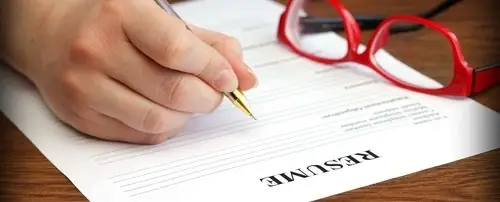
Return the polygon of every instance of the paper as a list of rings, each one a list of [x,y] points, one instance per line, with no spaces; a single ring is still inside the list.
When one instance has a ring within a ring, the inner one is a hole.
[[[245,50],[244,57],[260,78],[260,86],[246,94],[259,120],[254,121],[226,102],[213,114],[193,117],[184,132],[163,144],[152,146],[142,146],[93,140],[80,135],[55,119],[40,98],[35,89],[13,72],[3,67],[0,79],[1,109],[14,123],[59,170],[66,175],[89,200],[98,202],[123,201],[311,201],[440,165],[498,148],[493,124],[500,119],[497,113],[469,99],[456,100],[413,93],[393,86],[358,65],[325,66],[300,58],[277,43],[275,34],[278,18],[283,9],[281,5],[265,0],[240,1],[228,0],[182,2],[174,6],[185,20],[204,27],[216,29],[239,38]],[[381,54],[385,61],[411,78],[434,84],[431,80],[413,71],[387,54]],[[321,40],[338,40],[340,45],[342,39],[333,35],[325,35],[310,43],[318,49],[336,51],[335,47],[321,47]],[[219,13],[219,7],[231,8]],[[203,15],[199,15],[199,8],[204,8]]]

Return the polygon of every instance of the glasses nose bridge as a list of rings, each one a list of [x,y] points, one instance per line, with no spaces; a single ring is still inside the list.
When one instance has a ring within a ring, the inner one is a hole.
[[[370,53],[368,49],[366,47],[364,50],[359,48],[359,45],[358,48],[351,51],[347,54],[345,60],[349,62],[353,62],[369,66],[370,60]]]

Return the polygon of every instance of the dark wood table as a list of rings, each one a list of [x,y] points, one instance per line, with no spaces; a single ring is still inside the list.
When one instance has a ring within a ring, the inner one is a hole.
[[[324,199],[334,201],[500,201],[500,193],[498,187],[500,179],[499,149],[463,160],[433,168]],[[53,202],[66,201],[87,201],[81,194],[23,135],[2,113],[0,120],[0,201],[16,202],[21,201],[49,201]],[[465,56],[470,63],[480,65],[492,62],[496,59],[500,62],[500,17],[495,10],[500,4],[493,0],[467,0],[462,2],[435,18],[435,20],[452,29],[460,40]],[[448,63],[444,58],[450,53],[445,49],[439,49],[438,44],[433,41],[438,38],[431,32],[423,31],[401,35],[391,38],[393,46],[387,48],[405,62],[417,67],[422,66],[422,70],[435,77],[442,77],[443,73],[442,68]],[[417,14],[434,6],[439,1],[423,0],[401,0],[397,1],[385,0],[370,1],[362,0],[342,1],[356,15],[378,14],[382,15],[399,14]],[[500,108],[500,88],[497,87],[473,99],[499,112]],[[320,15],[327,14],[330,8],[320,1],[311,0],[311,12]],[[365,43],[371,32],[363,33]],[[418,40],[417,45],[410,46],[412,40]]]

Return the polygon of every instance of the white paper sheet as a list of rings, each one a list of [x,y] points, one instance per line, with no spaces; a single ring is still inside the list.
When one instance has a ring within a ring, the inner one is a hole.
[[[183,133],[163,144],[152,146],[141,146],[92,140],[80,135],[56,120],[44,104],[34,88],[9,69],[2,67],[0,81],[0,108],[7,116],[63,174],[67,176],[90,201],[104,202],[115,201],[294,201],[310,201],[358,188],[457,160],[498,148],[493,124],[500,119],[497,113],[469,99],[454,100],[414,93],[394,87],[363,68],[352,64],[336,67],[324,66],[299,58],[277,43],[275,34],[278,17],[283,8],[275,3],[265,0],[240,1],[228,0],[197,1],[175,5],[178,12],[187,21],[230,34],[240,39],[245,49],[245,59],[260,77],[260,86],[247,94],[259,121],[252,120],[226,102],[214,114],[194,117]],[[388,55],[381,54],[385,61],[410,78],[433,84],[431,80],[422,76]],[[324,35],[322,40],[337,40],[340,44],[342,39],[331,35]],[[336,48],[323,46],[313,41],[318,48]]]

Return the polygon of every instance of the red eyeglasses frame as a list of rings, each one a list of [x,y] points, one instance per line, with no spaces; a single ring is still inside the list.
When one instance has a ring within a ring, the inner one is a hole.
[[[348,46],[346,55],[343,58],[337,59],[326,58],[313,55],[303,51],[294,45],[286,33],[286,21],[290,13],[290,9],[295,0],[289,0],[284,11],[280,16],[277,34],[278,40],[297,54],[313,61],[325,64],[332,64],[342,62],[355,62],[367,66],[397,86],[406,89],[422,93],[437,95],[462,96],[471,96],[479,93],[495,85],[500,83],[500,65],[498,65],[476,68],[469,66],[465,60],[457,38],[453,32],[446,27],[436,22],[415,16],[407,16],[405,15],[389,17],[385,20],[376,28],[369,41],[364,52],[358,54],[358,48],[361,42],[361,32],[358,24],[350,12],[337,0],[327,0],[338,12],[343,20],[345,30],[345,34]],[[450,83],[440,88],[432,89],[415,86],[398,79],[386,72],[376,64],[374,54],[387,40],[389,36],[389,29],[391,24],[399,21],[410,22],[420,24],[437,31],[443,35],[449,42],[452,48],[454,70],[453,77]]]

